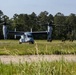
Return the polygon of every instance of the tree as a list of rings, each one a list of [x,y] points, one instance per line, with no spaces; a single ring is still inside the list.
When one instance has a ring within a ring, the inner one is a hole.
[[[0,9],[0,21],[2,16],[3,16],[3,13]]]
[[[27,14],[18,14],[20,15],[15,14],[13,17],[13,23],[15,28],[19,31],[27,31],[28,29],[28,22],[29,18]]]
[[[55,29],[54,34],[55,32],[54,36],[57,36],[54,38],[63,39],[64,38],[65,40],[66,36],[66,32],[67,28],[66,30],[65,20],[65,16],[61,13],[59,12],[55,15],[54,20],[55,27],[54,31]]]
[[[34,31],[38,30],[38,24],[37,20],[37,16],[33,11],[33,13],[29,15],[29,29],[32,28],[33,28]]]
[[[38,19],[40,27],[40,30],[46,30],[46,29],[45,25],[48,24],[48,12],[47,11],[43,11],[45,12],[41,12],[38,16]]]
[[[2,18],[3,14],[2,10],[0,10],[0,23],[2,23],[3,22]],[[0,38],[2,38],[2,25],[0,25]]]
[[[54,18],[54,22],[57,26],[58,23],[60,25],[65,24],[65,17],[62,13],[58,12],[55,16]]]
[[[76,28],[76,15],[72,13],[66,18],[66,23],[68,27],[68,36],[67,37],[71,40],[75,39],[76,34],[75,36]]]
[[[41,21],[42,26],[43,25],[47,23],[48,22],[48,18],[47,15],[48,17],[48,12],[47,11],[43,11],[45,12],[41,12],[38,16],[40,22]]]
[[[48,17],[48,22],[53,21],[54,21],[54,18],[52,14],[49,14]]]

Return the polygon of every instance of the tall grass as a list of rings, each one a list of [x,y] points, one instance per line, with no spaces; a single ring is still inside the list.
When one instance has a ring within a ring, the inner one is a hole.
[[[76,41],[72,42],[66,41],[67,42],[56,41],[50,42],[50,43],[45,40],[40,40],[35,42],[35,44],[28,44],[22,43],[24,44],[18,44],[18,40],[0,40],[0,55],[33,55],[44,54],[42,55],[46,54],[50,55],[51,54],[74,54],[75,56],[76,52]]]
[[[31,63],[26,62],[23,64],[21,63],[17,64],[13,64],[12,62],[9,64],[4,64],[0,62],[0,75],[76,75],[76,63],[74,62],[67,62],[60,60],[62,61],[57,61],[49,62],[45,61],[39,62],[29,62]]]

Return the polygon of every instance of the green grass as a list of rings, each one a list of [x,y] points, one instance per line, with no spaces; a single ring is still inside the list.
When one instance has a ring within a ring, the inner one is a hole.
[[[40,62],[29,62],[31,63],[26,62],[23,64],[19,62],[19,64],[13,64],[12,62],[9,64],[4,64],[0,62],[0,75],[76,75],[76,62],[66,62],[63,60],[59,61],[55,61],[51,62],[44,61]]]
[[[25,43],[21,44],[17,43],[20,41],[16,40],[0,40],[0,55],[35,55],[40,54],[44,55],[44,54],[48,55],[53,54],[74,54],[75,56],[76,52],[76,41],[72,42],[67,41],[63,42],[54,40],[55,41],[49,42],[48,42],[45,40],[37,40],[36,39],[35,44],[31,44]]]

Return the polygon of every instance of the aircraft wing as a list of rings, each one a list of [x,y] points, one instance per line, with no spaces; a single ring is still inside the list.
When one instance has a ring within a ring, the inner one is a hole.
[[[8,31],[8,34],[13,35],[20,36],[25,34],[26,32],[27,34],[31,33],[33,36],[39,34],[37,35],[47,34],[49,32],[45,31],[37,31],[33,32],[28,32],[16,31]]]
[[[8,31],[8,34],[19,36],[23,35],[24,33],[25,32],[15,31]]]
[[[34,31],[36,32],[31,32],[32,36],[33,34],[34,39],[40,39],[40,36],[44,36],[46,39],[46,37],[48,33],[47,31]],[[43,37],[43,39],[44,39],[44,38]]]
[[[45,31],[34,31],[36,32],[31,32],[31,34],[47,34],[49,32]]]

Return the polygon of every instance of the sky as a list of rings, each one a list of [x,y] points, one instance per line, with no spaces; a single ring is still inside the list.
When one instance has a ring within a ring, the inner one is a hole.
[[[76,14],[76,0],[0,0],[0,10],[2,10],[4,14],[5,15],[6,15],[11,18],[12,18],[15,13],[19,14],[23,14],[21,13],[26,14],[32,14],[30,13],[35,12],[38,16],[40,13],[41,12],[46,11],[50,14],[54,15],[58,13],[59,12],[63,13],[65,15],[70,15],[72,13]]]

